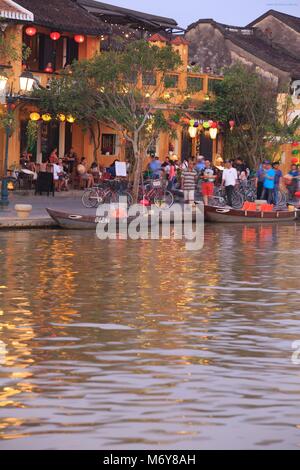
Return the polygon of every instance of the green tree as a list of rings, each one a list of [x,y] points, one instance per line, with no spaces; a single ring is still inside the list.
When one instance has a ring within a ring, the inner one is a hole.
[[[41,99],[41,106],[45,111],[53,113],[65,112],[73,114],[84,129],[88,129],[94,143],[94,153],[95,159],[100,145],[100,126],[101,122],[122,133],[123,137],[132,144],[135,161],[134,172],[134,194],[136,198],[144,161],[149,149],[160,132],[166,132],[173,133],[172,120],[166,113],[170,97],[164,99],[165,80],[167,73],[178,68],[181,63],[180,56],[169,46],[160,48],[145,41],[136,41],[124,46],[120,49],[98,54],[94,58],[73,64],[72,69],[58,80],[52,80],[47,90],[40,90],[35,94]],[[173,117],[174,121],[179,122],[178,112]]]
[[[224,75],[224,80],[217,83],[214,90],[216,96],[215,100],[205,105],[208,112],[216,119],[224,123],[224,154],[226,158],[234,158],[239,155],[246,159],[249,164],[254,168],[267,155],[266,144],[266,135],[274,130],[277,124],[278,119],[277,108],[277,88],[275,83],[263,77],[258,73],[252,69],[241,64],[235,64],[226,71]],[[228,123],[231,119],[235,121],[235,127],[231,131]]]

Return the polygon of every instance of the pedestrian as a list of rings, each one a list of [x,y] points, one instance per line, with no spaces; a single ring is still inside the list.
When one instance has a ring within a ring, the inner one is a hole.
[[[275,176],[274,195],[274,201],[275,205],[278,205],[279,199],[279,194],[280,188],[282,184],[283,178],[283,174],[279,166],[280,166],[280,162],[274,162],[272,166],[275,171]]]
[[[195,201],[195,189],[196,183],[197,173],[194,167],[192,160],[188,160],[188,167],[182,171],[181,181],[181,185],[184,192],[184,203],[187,204],[194,203]]]
[[[201,174],[200,178],[202,182],[201,189],[201,190],[203,197],[204,205],[208,205],[209,199],[209,197],[213,197],[214,193],[214,184],[217,177],[215,169],[212,166],[210,161],[206,159],[205,163],[205,167]]]
[[[230,207],[232,207],[233,202],[233,192],[238,180],[238,176],[237,171],[234,167],[233,169],[232,162],[228,159],[225,163],[225,168],[223,172],[222,179],[222,183],[221,188],[225,187],[227,202]]]
[[[256,184],[257,194],[257,200],[261,200],[264,187],[264,183],[266,170],[266,161],[264,161],[259,167],[256,173],[255,184]]]
[[[268,160],[265,163],[265,168],[266,168],[264,181],[263,185],[262,200],[266,199],[267,200],[269,204],[273,204],[274,202],[275,177],[276,173],[271,164]]]

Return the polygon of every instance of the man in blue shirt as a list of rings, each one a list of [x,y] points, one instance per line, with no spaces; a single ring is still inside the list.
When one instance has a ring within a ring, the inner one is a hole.
[[[276,172],[272,167],[271,163],[268,160],[265,164],[266,171],[265,172],[265,176],[264,180],[263,187],[262,199],[267,199],[267,200],[269,204],[273,204],[274,202],[274,198],[275,180]]]

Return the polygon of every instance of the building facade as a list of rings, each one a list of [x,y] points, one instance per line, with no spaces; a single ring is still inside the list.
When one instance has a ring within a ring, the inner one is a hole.
[[[189,44],[180,34],[182,30],[174,20],[125,9],[91,0],[50,0],[46,3],[38,0],[0,0],[0,15],[2,19],[2,37],[7,44],[9,40],[14,52],[13,57],[0,45],[0,67],[8,76],[6,87],[0,91],[0,106],[4,112],[8,93],[14,96],[19,93],[19,77],[25,69],[33,74],[35,80],[41,87],[47,87],[48,81],[56,77],[75,60],[88,59],[115,46],[119,37],[126,41],[144,38],[161,47],[169,43],[179,53],[183,64],[179,70],[172,72],[171,83],[165,90],[165,97],[171,96],[165,107],[166,112],[174,106],[180,104],[183,94],[188,95],[190,104],[190,110],[201,108],[201,103],[210,97],[213,81],[222,79],[215,75],[193,73],[188,70]],[[49,121],[39,120],[38,134],[33,152],[35,161],[40,162],[47,160],[52,150],[56,147],[61,158],[72,146],[79,157],[85,156],[91,164],[93,157],[93,145],[91,137],[88,132],[84,132],[76,122],[60,121],[52,117]],[[171,151],[183,159],[199,151],[212,160],[217,152],[221,152],[221,142],[213,141],[207,136],[201,136],[201,142],[191,138],[184,126],[178,125],[176,129],[177,140],[172,141],[167,134],[161,134],[152,150],[163,160]],[[18,166],[21,153],[28,149],[27,128],[30,114],[39,111],[38,103],[21,99],[15,109],[16,128],[9,140],[9,158],[8,167]],[[97,157],[101,165],[108,166],[116,159],[123,160],[130,154],[131,149],[117,131],[101,124],[101,144]],[[5,132],[0,128],[0,170],[3,171],[3,165],[5,149]],[[25,49],[31,51],[28,57],[21,56]]]

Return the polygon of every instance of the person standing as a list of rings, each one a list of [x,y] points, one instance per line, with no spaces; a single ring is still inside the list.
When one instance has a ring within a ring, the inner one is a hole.
[[[272,166],[275,171],[275,176],[274,195],[274,201],[275,205],[277,205],[279,201],[279,193],[283,178],[283,174],[279,167],[280,163],[278,162],[274,162]]]
[[[192,160],[188,160],[188,167],[182,171],[181,181],[181,185],[184,192],[184,202],[187,204],[194,203],[195,199],[195,187],[196,183],[197,173],[194,167]]]
[[[265,164],[266,169],[264,181],[263,185],[264,187],[262,194],[262,199],[267,199],[267,200],[269,204],[273,204],[274,203],[274,199],[275,179],[276,173],[271,164],[268,160]]]
[[[264,183],[266,170],[266,162],[263,162],[259,167],[256,174],[256,179],[257,199],[260,200],[262,199],[262,195],[264,187]]]
[[[203,171],[201,173],[201,177],[200,177],[202,182],[201,189],[203,197],[204,203],[204,205],[208,205],[209,199],[210,196],[211,198],[214,194],[214,183],[217,177],[215,170],[213,169],[210,161],[206,159],[205,163],[205,167]]]
[[[221,188],[225,187],[227,202],[230,207],[232,207],[232,201],[234,189],[237,183],[238,178],[238,174],[236,169],[232,167],[232,162],[230,161],[226,161],[225,164],[225,168],[223,172],[222,179],[222,183]]]

